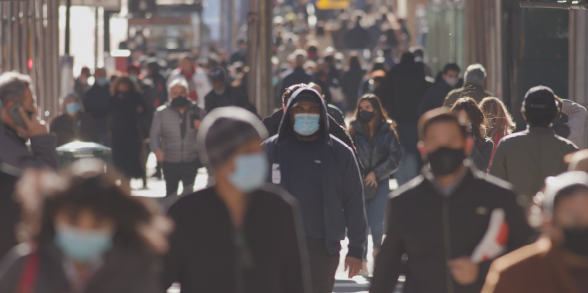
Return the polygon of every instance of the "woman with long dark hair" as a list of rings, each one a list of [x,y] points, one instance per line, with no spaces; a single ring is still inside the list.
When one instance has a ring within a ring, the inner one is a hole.
[[[113,162],[120,172],[128,178],[145,178],[145,172],[140,159],[142,142],[146,135],[140,126],[140,114],[144,112],[145,106],[141,95],[133,82],[127,77],[119,77],[114,82],[111,88],[111,92],[112,96],[109,103],[110,110],[109,117],[109,132],[111,136]]]
[[[387,196],[390,191],[389,184],[389,176],[398,169],[402,155],[394,122],[389,119],[386,111],[382,106],[380,100],[374,94],[368,94],[361,97],[358,102],[356,112],[349,126],[349,131],[357,150],[359,159],[365,168],[364,177],[364,201],[368,225],[371,232],[373,243],[373,256],[375,257],[382,243],[383,232],[383,225]],[[363,276],[368,275],[367,266],[367,242],[364,249],[362,272]]]
[[[474,99],[467,97],[466,98],[462,98],[456,101],[451,110],[455,113],[464,117],[468,125],[468,130],[474,140],[475,144],[471,156],[475,165],[478,169],[486,172],[490,163],[494,146],[494,144],[491,139],[487,137],[487,121],[485,115],[478,106]]]
[[[171,228],[170,221],[156,214],[157,209],[139,198],[130,196],[130,190],[119,180],[119,176],[100,160],[86,159],[74,163],[60,174],[56,174],[52,171],[28,169],[17,185],[16,193],[22,207],[22,222],[18,227],[19,237],[23,242],[6,255],[0,264],[0,292],[20,292],[51,293],[72,292],[95,293],[151,293],[162,292],[157,266],[159,255],[167,250],[166,234]]]

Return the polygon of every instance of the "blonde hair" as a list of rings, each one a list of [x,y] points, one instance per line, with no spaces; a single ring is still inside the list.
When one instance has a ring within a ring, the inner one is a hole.
[[[503,102],[495,97],[487,97],[482,100],[480,104],[480,108],[486,116],[488,124],[487,136],[493,140],[495,140],[499,135],[502,137],[511,134],[515,128],[515,125],[511,116],[507,110]],[[495,145],[499,141],[494,141]]]

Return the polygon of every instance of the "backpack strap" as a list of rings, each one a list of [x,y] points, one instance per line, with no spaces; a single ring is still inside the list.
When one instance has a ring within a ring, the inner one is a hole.
[[[34,251],[33,253],[28,256],[24,265],[15,293],[32,293],[34,289],[34,286],[36,282],[39,269],[40,257],[38,251]]]

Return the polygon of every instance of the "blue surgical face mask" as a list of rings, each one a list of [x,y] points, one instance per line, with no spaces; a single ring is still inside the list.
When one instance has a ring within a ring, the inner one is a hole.
[[[76,102],[73,102],[66,105],[66,112],[71,115],[75,115],[79,112],[81,108],[80,104]]]
[[[467,123],[468,125],[468,126],[470,133],[473,129],[472,123]]]
[[[107,85],[108,83],[108,79],[105,77],[99,77],[97,80],[98,85],[103,86]]]
[[[319,130],[319,126],[320,114],[301,113],[299,114],[295,114],[295,118],[294,129],[298,134],[303,136],[307,136],[311,135],[315,133]]]
[[[272,81],[273,86],[277,86],[279,84],[280,80],[280,78],[278,77],[274,77],[273,76]]]
[[[131,79],[133,82],[138,82],[139,78],[138,80],[138,75],[135,75],[133,74],[128,76],[130,80]]]
[[[245,193],[250,193],[260,188],[266,180],[268,175],[268,162],[265,153],[256,153],[252,154],[247,154],[237,155],[234,160],[235,168],[234,172],[228,176],[229,182],[237,189]]]
[[[58,248],[62,251],[64,255],[73,260],[78,262],[85,263],[92,261],[106,252],[109,251],[112,246],[112,242],[113,234],[106,231],[94,229],[95,230],[86,230],[67,225],[56,225],[56,233],[54,241]]]

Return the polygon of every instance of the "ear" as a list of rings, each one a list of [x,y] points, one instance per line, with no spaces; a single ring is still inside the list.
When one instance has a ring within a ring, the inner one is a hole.
[[[424,141],[423,142],[422,140],[417,143],[417,149],[418,149],[420,153],[422,158],[425,160],[427,159],[427,153]]]
[[[465,155],[469,157],[471,155],[474,145],[474,140],[469,136],[467,136],[465,144],[464,152],[465,150]]]

